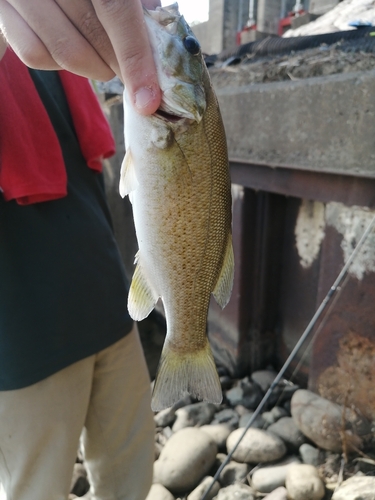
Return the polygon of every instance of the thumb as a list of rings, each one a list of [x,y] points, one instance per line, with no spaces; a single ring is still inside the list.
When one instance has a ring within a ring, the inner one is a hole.
[[[153,113],[160,106],[161,94],[155,64],[144,19],[142,6],[140,0],[92,0],[98,18],[109,36],[118,61],[122,78],[134,106],[139,113],[146,115]],[[152,0],[152,6],[156,4],[155,0]]]

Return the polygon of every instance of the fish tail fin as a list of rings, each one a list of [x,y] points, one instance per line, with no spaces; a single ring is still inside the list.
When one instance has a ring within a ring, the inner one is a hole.
[[[220,382],[211,350],[207,339],[206,345],[202,349],[197,352],[187,353],[182,354],[171,349],[167,340],[165,343],[159,364],[153,391],[151,407],[155,412],[171,406],[188,394],[200,400],[211,402],[216,404],[220,404],[222,400],[222,394]]]

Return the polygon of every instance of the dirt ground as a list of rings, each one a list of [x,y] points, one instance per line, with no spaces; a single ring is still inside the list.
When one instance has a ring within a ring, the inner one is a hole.
[[[248,56],[240,63],[227,66],[210,68],[210,75],[215,88],[236,87],[247,85],[282,81],[299,80],[314,77],[325,76],[342,73],[375,70],[375,53],[360,51],[342,51],[339,43],[332,46],[323,46],[286,55],[259,57],[252,54]]]

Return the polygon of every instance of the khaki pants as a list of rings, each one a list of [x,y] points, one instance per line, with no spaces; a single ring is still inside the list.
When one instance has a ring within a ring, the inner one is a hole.
[[[146,366],[136,329],[113,345],[97,354],[84,359],[33,385],[19,390],[0,392],[0,480],[7,495],[7,500],[67,500],[80,435],[91,487],[89,498],[97,500],[144,500],[151,484],[154,449],[154,428],[150,402],[150,385]]]

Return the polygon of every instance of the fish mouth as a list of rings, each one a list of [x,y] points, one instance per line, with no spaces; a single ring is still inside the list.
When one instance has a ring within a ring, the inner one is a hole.
[[[161,118],[171,123],[175,123],[181,120],[195,121],[198,123],[202,120],[204,112],[206,108],[206,102],[204,90],[202,89],[200,85],[194,85],[182,83],[173,84],[173,85],[163,90],[161,104],[156,113]]]
[[[176,115],[166,111],[159,108],[154,114],[158,117],[165,121],[171,122],[172,123],[176,123],[184,119],[185,117],[178,115]]]

